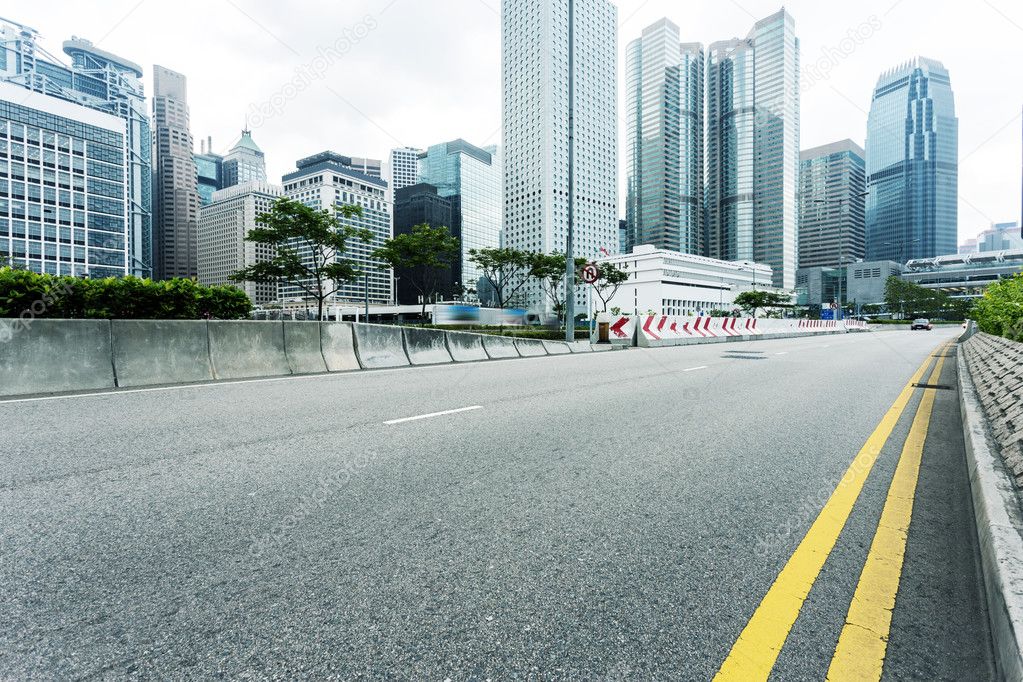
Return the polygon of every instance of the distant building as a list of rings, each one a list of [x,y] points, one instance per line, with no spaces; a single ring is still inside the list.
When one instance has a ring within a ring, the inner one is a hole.
[[[128,273],[148,277],[152,275],[153,230],[151,210],[152,202],[152,134],[142,79],[142,70],[138,65],[97,47],[87,40],[75,37],[63,43],[63,51],[71,60],[71,65],[67,66],[53,59],[37,45],[38,33],[32,28],[0,19],[0,80],[14,85],[121,118],[125,123],[126,168],[123,176],[127,190],[126,222]]]
[[[863,149],[849,139],[801,151],[799,257],[800,268],[834,266],[863,259],[865,255],[865,165]]]
[[[223,165],[224,157],[212,152],[212,143],[210,138],[200,141],[200,153],[194,155],[197,174],[197,187],[200,199],[200,206],[209,205],[212,201],[213,193],[224,188],[224,170]]]
[[[970,238],[961,243],[958,250],[958,255],[965,255],[979,252],[978,238]]]
[[[217,285],[230,284],[243,289],[255,305],[260,306],[276,302],[278,298],[277,285],[272,283],[236,283],[230,280],[230,276],[247,267],[274,258],[275,250],[271,247],[244,241],[249,232],[257,227],[256,217],[270,211],[274,202],[283,195],[282,187],[263,182],[251,181],[217,191],[213,194],[211,203],[200,208],[198,228],[198,281],[205,285]]]
[[[866,207],[866,259],[871,260],[892,260],[903,262],[956,253],[958,224],[958,121],[948,72],[940,62],[920,57],[884,73],[876,85],[868,121],[866,156],[868,197]]]
[[[619,221],[618,244],[618,254],[622,254],[627,253],[630,249],[628,248],[629,236],[628,221],[623,219]]]
[[[267,178],[264,153],[254,141],[250,131],[246,129],[242,131],[240,139],[223,159],[223,186],[227,187],[250,182],[266,182]]]
[[[1023,248],[1005,251],[960,255],[941,256],[931,259],[916,259],[907,263],[902,278],[930,289],[940,290],[956,298],[974,298],[982,296],[987,286],[1002,279],[1012,277],[1023,272]]]
[[[154,68],[153,111],[154,134],[153,145],[154,192],[154,279],[193,278],[197,276],[197,229],[199,201],[196,163],[193,154],[193,142],[190,130],[186,77],[157,64]]]
[[[458,226],[461,249],[456,265],[456,287],[460,285],[470,301],[478,299],[474,292],[478,291],[483,273],[469,259],[469,251],[475,249],[498,248],[501,244],[501,232],[503,225],[503,195],[502,191],[503,173],[500,152],[496,146],[480,148],[460,139],[432,146],[419,156],[419,174],[422,182],[435,186],[440,196],[452,199],[452,206]]]
[[[769,266],[744,262],[727,262],[696,255],[657,249],[648,245],[634,247],[631,253],[599,258],[597,263],[610,262],[627,271],[631,278],[620,287],[607,309],[618,308],[624,313],[641,315],[650,312],[661,315],[684,316],[708,314],[713,310],[732,311],[735,298],[740,292],[752,290],[771,290],[772,272]],[[600,299],[593,295],[593,312],[602,312]]]
[[[901,275],[902,268],[899,264],[891,261],[846,263],[843,267],[831,266],[800,268],[797,272],[797,290],[800,294],[796,302],[801,305],[818,306],[841,302],[845,305],[854,304],[858,306],[880,304],[884,302],[885,285],[889,277]]]
[[[384,262],[370,257],[372,251],[382,246],[392,235],[392,207],[387,198],[387,183],[381,179],[353,169],[351,158],[327,151],[297,161],[297,170],[283,176],[284,195],[316,209],[331,210],[346,205],[362,206],[362,216],[348,221],[352,226],[369,230],[373,236],[369,243],[354,239],[348,242],[348,252],[342,256],[351,260],[367,276],[354,282],[344,284],[333,298],[332,304],[363,305],[367,295],[366,281],[370,305],[386,305],[392,301],[392,273]],[[295,285],[281,286],[280,296],[284,303],[307,297],[302,288]],[[301,255],[304,250],[296,245]]]
[[[459,195],[441,196],[436,186],[420,183],[395,190],[394,217],[394,235],[411,233],[414,226],[425,224],[435,227],[447,227],[452,235],[458,239],[462,238],[460,199]],[[397,302],[402,305],[413,305],[421,303],[422,292],[415,287],[409,273],[399,270],[394,273],[396,281]],[[451,268],[441,274],[436,291],[439,300],[454,300],[460,292],[455,283],[460,280],[461,262],[460,258],[453,263]]]
[[[697,43],[681,43],[679,27],[667,19],[663,19],[643,30],[642,36],[629,44],[626,54],[627,184],[627,220],[629,224],[628,246],[646,244],[662,249],[697,254],[703,253],[704,93],[705,56],[703,46]]]
[[[389,156],[390,187],[393,192],[419,183],[418,167],[421,150],[408,147],[392,149]]]
[[[129,166],[125,119],[54,97],[30,91],[7,82],[0,82],[0,267],[11,265],[44,274],[98,277],[125,276],[130,266],[127,226],[131,188],[125,183]]]
[[[1016,222],[994,223],[991,228],[981,233],[977,239],[977,250],[981,253],[1023,249],[1023,238],[1020,234],[1020,224]]]

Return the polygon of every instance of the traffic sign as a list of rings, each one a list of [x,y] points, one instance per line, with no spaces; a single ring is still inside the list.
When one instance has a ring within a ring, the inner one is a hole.
[[[593,284],[597,282],[600,276],[598,267],[596,263],[589,263],[582,269],[582,278],[585,283],[589,284]]]

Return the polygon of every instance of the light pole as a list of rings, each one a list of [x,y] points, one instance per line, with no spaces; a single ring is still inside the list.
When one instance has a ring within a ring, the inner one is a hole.
[[[568,168],[568,203],[566,249],[566,310],[565,339],[572,344],[575,340],[575,328],[574,324],[575,308],[574,292],[575,286],[574,230],[574,146],[575,124],[574,116],[575,96],[574,57],[574,0],[568,0]]]

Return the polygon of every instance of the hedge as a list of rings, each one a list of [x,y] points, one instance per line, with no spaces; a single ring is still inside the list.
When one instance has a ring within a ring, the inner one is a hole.
[[[159,282],[130,276],[122,278],[84,279],[66,276],[41,275],[30,271],[5,267],[0,269],[0,317],[20,317],[68,319],[243,319],[248,317],[252,307],[250,299],[243,291],[233,286],[203,286],[189,279],[175,279]]]
[[[976,321],[981,331],[991,334],[1001,336],[1017,341],[1023,341],[1023,272],[1012,277],[989,285],[982,298],[975,303],[972,316]]]

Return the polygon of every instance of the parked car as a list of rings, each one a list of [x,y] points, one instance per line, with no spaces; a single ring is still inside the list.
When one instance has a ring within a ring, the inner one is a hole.
[[[932,330],[932,325],[928,319],[921,318],[913,321],[911,326],[911,330]]]

